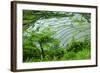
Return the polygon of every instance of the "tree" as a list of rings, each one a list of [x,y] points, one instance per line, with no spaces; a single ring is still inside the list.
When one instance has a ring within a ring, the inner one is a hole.
[[[26,34],[27,38],[25,39],[31,39],[28,41],[31,41],[31,44],[28,45],[32,46],[34,44],[36,48],[38,44],[40,47],[38,47],[42,50],[41,51],[42,58],[46,58],[45,57],[44,47],[43,46],[48,44],[46,43],[52,43],[52,46],[56,47],[59,46],[59,41],[51,36],[55,33],[51,31],[50,30],[49,25],[48,27],[44,29],[40,32],[34,31],[34,30],[30,32],[27,32],[27,36]],[[28,42],[24,43],[24,46],[26,43]],[[24,35],[24,37],[25,37],[25,36]],[[25,40],[24,39],[24,41],[25,41]],[[35,43],[36,43],[36,44],[35,45]]]

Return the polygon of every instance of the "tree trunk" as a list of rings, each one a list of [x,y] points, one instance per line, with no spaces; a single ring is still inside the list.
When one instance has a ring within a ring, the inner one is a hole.
[[[45,58],[45,56],[43,48],[41,43],[40,42],[41,53],[43,58]]]

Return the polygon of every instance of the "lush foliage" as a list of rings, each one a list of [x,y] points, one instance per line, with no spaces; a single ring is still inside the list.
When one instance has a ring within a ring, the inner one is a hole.
[[[77,13],[65,12],[41,11],[23,10],[23,62],[36,62],[49,61],[53,61],[70,60],[75,60],[90,59],[91,57],[91,50],[90,33],[90,14],[88,13]],[[69,21],[69,22],[73,22],[69,25],[67,25],[68,23],[68,20],[66,23],[66,20],[63,24],[59,23],[58,19],[62,20],[61,19],[65,20],[67,16]],[[55,17],[57,18],[55,23],[53,24],[49,23],[49,20],[51,23],[52,18],[56,18]],[[54,24],[58,21],[59,25]],[[45,19],[47,20],[42,20]],[[45,22],[40,22],[43,21]],[[79,17],[80,15],[80,19]],[[51,17],[51,21],[50,19]],[[41,21],[38,21],[39,20]]]

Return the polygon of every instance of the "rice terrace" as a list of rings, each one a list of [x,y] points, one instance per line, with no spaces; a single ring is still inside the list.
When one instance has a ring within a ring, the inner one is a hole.
[[[91,13],[72,12],[60,11],[51,11],[27,10],[23,10],[23,45],[23,62],[37,62],[56,61],[73,60],[80,60],[91,59]]]

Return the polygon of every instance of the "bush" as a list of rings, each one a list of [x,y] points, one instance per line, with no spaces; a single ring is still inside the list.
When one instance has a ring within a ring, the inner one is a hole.
[[[85,59],[90,59],[91,58],[91,54],[90,50],[85,49],[81,51],[76,54],[76,59],[78,60],[82,59],[80,60]]]
[[[62,60],[74,60],[76,56],[76,53],[74,52],[66,52],[63,57]]]
[[[40,59],[41,57],[41,53],[39,49],[37,48],[32,48],[30,49],[24,49],[23,52],[23,62],[29,61],[33,61],[30,59],[34,59],[32,60],[36,59]]]
[[[83,42],[76,41],[72,41],[74,42],[69,43],[67,47],[66,48],[66,49],[69,53],[71,51],[74,52],[78,52],[82,50],[84,45],[83,46]]]

